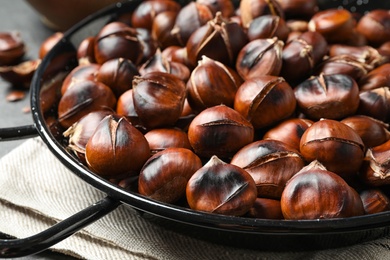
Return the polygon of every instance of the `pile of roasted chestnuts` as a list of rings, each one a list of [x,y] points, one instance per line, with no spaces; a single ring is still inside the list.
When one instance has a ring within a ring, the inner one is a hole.
[[[390,182],[390,11],[377,9],[360,15],[344,9],[319,10],[315,0],[241,0],[237,6],[231,0],[195,0],[183,5],[171,0],[144,0],[130,13],[121,13],[97,33],[83,40],[77,49],[77,65],[65,75],[60,75],[61,83],[44,88],[41,109],[49,111],[54,107],[57,112],[47,116],[47,124],[62,137],[68,150],[93,172],[123,188],[165,203],[174,204],[205,212],[255,218],[284,219],[309,219],[342,218],[390,210],[390,202],[386,188]],[[50,94],[57,90],[57,100]]]

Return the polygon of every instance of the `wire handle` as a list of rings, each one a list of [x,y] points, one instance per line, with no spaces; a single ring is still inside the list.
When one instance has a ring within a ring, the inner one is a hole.
[[[0,258],[10,258],[27,256],[41,252],[72,235],[84,227],[90,224],[116,209],[122,203],[117,200],[108,197],[105,198],[62,221],[35,235],[26,238],[16,239],[0,239]]]

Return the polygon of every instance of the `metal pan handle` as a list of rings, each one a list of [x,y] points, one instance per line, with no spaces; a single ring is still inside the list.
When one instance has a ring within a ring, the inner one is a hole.
[[[117,200],[105,196],[105,198],[62,221],[35,235],[26,238],[18,239],[0,239],[0,258],[8,258],[21,257],[38,253],[65,239],[84,227],[103,217],[104,216],[117,208],[122,203]]]
[[[8,141],[17,140],[25,138],[29,138],[34,137],[38,135],[38,132],[35,126],[36,125],[26,125],[22,126],[15,127],[1,128],[0,131],[0,141]]]

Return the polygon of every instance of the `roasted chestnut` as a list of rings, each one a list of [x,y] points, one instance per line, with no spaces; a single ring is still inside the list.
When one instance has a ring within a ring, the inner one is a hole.
[[[39,59],[43,59],[46,55],[54,46],[54,45],[58,43],[63,36],[63,33],[61,32],[55,32],[44,40],[41,44],[39,49],[38,56]]]
[[[284,77],[289,83],[293,85],[298,84],[312,75],[313,70],[322,60],[328,51],[328,45],[325,39],[321,34],[317,32],[308,31],[302,33],[297,37],[286,43],[283,49],[282,54],[282,68],[280,74],[280,76]]]
[[[294,88],[294,93],[297,101],[297,105],[302,113],[314,120],[318,120],[322,118],[333,119],[340,119],[352,115],[357,111],[359,104],[359,89],[355,80],[349,76],[342,74],[335,74],[325,75],[321,74],[321,75],[312,77],[302,82]]]
[[[199,62],[197,66],[191,73],[190,79],[187,82],[187,99],[190,106],[193,110],[199,112],[209,107],[223,104],[230,107],[233,107],[235,95],[239,86],[244,82],[236,72],[236,71],[222,63],[204,56]]]
[[[74,83],[72,87],[67,89],[61,98],[58,105],[58,119],[61,125],[66,129],[83,117],[85,115],[93,111],[102,109],[103,108],[109,108],[114,109],[117,100],[111,89],[104,84],[100,82],[93,81],[87,80],[79,81]]]
[[[248,42],[247,36],[241,26],[235,22],[233,22],[222,17],[221,13],[217,13],[214,19],[211,20],[193,32],[187,42],[186,47],[188,60],[192,66],[195,66],[202,56],[206,56],[210,58],[221,62],[229,66],[234,67],[238,53]]]
[[[190,143],[188,137],[187,133],[180,129],[176,128],[157,128],[149,131],[144,135],[149,144],[150,149],[152,154],[154,154],[160,151],[164,150],[168,148],[185,148],[191,150],[192,148]]]
[[[296,104],[296,100],[294,96],[294,92],[290,85],[281,77],[266,75],[260,76],[245,81],[238,89],[235,97],[234,108],[237,111],[252,124],[255,129],[260,129],[274,125],[289,117],[295,112]]]
[[[287,39],[290,32],[290,29],[286,23],[285,20],[278,16],[272,15],[262,15],[252,20],[247,30],[247,33],[249,41],[252,41],[256,39],[266,39],[276,37],[283,42]]]
[[[338,175],[328,170],[316,161],[305,167],[288,181],[281,197],[281,207],[284,218],[292,220],[317,219],[342,218],[356,216],[365,214],[362,202],[358,193],[352,188]]]
[[[26,89],[30,88],[31,79],[32,79],[35,72],[38,67],[41,63],[41,59],[37,59],[33,60],[27,60],[20,63],[16,65],[8,66],[0,66],[0,77],[4,80],[12,84],[13,86]]]
[[[282,68],[282,51],[284,44],[281,40],[277,40],[279,39],[275,37],[271,39],[260,39],[252,40],[242,48],[238,54],[236,63],[235,67],[239,75],[245,80],[253,78],[264,75],[269,75],[278,76]]]
[[[0,32],[0,66],[5,66],[14,65],[20,62],[20,61],[25,54],[26,51],[24,42],[19,32],[15,31],[12,31],[8,32]]]
[[[109,87],[110,87],[114,94],[118,98],[126,91],[132,88],[132,81],[134,77],[139,75],[139,71],[135,65],[131,60],[123,58],[113,58],[103,63],[95,74],[96,80],[103,83]]]
[[[92,136],[89,139],[86,145],[85,152],[86,161],[91,170],[92,170],[97,174],[106,178],[117,178],[134,175],[137,175],[144,164],[150,156],[150,152],[148,143],[143,134],[136,129],[132,124],[123,117],[118,118],[112,115],[108,115],[100,122]]]
[[[359,174],[364,183],[375,187],[382,186],[390,184],[390,141],[386,141],[386,142],[380,145],[367,149],[366,155],[364,161],[362,168]]]
[[[240,149],[233,157],[230,163],[238,166],[248,172],[254,180],[257,188],[258,197],[276,199],[280,199],[281,195],[288,180],[305,166],[305,161],[298,151],[282,142],[268,139],[269,140],[260,140],[249,144]]]
[[[209,158],[214,155],[218,156],[220,158],[229,158],[235,154],[240,149],[244,146],[252,142],[254,138],[254,130],[252,124],[235,110],[224,105],[219,105],[205,109],[194,118],[189,126],[188,132],[188,136],[190,143],[196,154],[202,157]]]
[[[365,91],[361,91],[359,95],[359,99],[360,99],[358,108],[357,113],[360,114],[372,117],[378,120],[385,122],[389,122],[390,118],[390,88],[387,86],[381,87],[370,90]]]
[[[186,192],[187,201],[191,209],[208,212],[227,215],[242,216],[252,207],[256,199],[257,195],[255,183],[251,176],[244,170],[237,166],[223,162],[216,156],[212,156],[212,158],[201,168],[194,173],[187,183]]]
[[[156,200],[169,203],[175,203],[181,198],[185,196],[187,183],[188,181],[195,172],[202,167],[202,163],[199,157],[190,150],[183,148],[168,148],[158,152],[148,159],[140,171],[138,182],[138,190],[141,195],[144,195]]]
[[[340,121],[347,125],[356,131],[357,134],[361,137],[364,144],[366,148],[374,147],[380,145],[384,143],[390,139],[389,125],[381,121],[368,116],[360,115],[355,115],[344,119]]]
[[[77,66],[71,70],[64,80],[61,87],[61,94],[63,95],[66,91],[68,88],[73,87],[71,86],[77,82],[78,82],[86,80],[95,81],[96,77],[96,74],[100,67],[100,65],[93,63],[89,64],[82,64]]]
[[[362,201],[365,213],[366,214],[372,214],[381,212],[388,211],[390,210],[390,200],[386,194],[382,191],[379,189],[368,189],[361,192],[360,191],[360,196]]]
[[[300,19],[309,20],[314,14],[318,12],[319,6],[318,8],[317,0],[277,0],[277,1],[281,7],[285,15],[286,19],[290,20],[293,19]]]
[[[249,24],[257,17],[267,14],[276,15],[274,16],[279,16],[284,19],[284,13],[282,8],[277,0],[241,0],[239,6],[239,10],[242,22],[244,28],[248,28]]]
[[[308,30],[321,33],[329,44],[334,43],[341,43],[349,41],[353,35],[352,33],[354,29],[355,25],[355,20],[351,12],[345,9],[329,9],[318,12],[312,16],[308,24]]]
[[[347,180],[352,176],[357,174],[363,161],[365,148],[362,140],[358,134],[351,128],[345,124],[335,120],[326,119],[322,119],[312,124],[302,135],[300,146],[300,152],[307,162],[318,160],[327,170],[338,174]]]
[[[148,73],[142,76],[135,76],[133,82],[133,98],[135,110],[139,117],[141,124],[150,129],[159,127],[172,126],[179,118],[183,109],[184,102],[186,94],[186,88],[185,83],[176,76],[168,73],[160,72],[157,71]]]
[[[294,148],[299,152],[301,138],[306,129],[310,127],[314,123],[311,120],[302,118],[290,118],[292,119],[287,119],[283,121],[274,127],[270,129],[263,135],[263,139],[267,139],[276,140],[280,141]]]
[[[169,0],[150,0],[148,1],[142,1],[135,9],[132,14],[131,19],[131,24],[136,28],[143,28],[151,31],[153,24],[154,20],[158,14],[166,11],[179,12],[180,10],[180,6],[178,2]]]
[[[232,0],[196,0],[197,3],[207,6],[211,11],[214,15],[218,12],[220,12],[221,13],[223,17],[229,18],[235,15],[235,8]]]
[[[111,22],[104,26],[99,32],[95,38],[94,47],[94,52],[96,61],[98,64],[102,64],[110,59],[117,58],[125,58],[130,60],[136,65],[140,64],[144,57],[144,48],[145,48],[139,38],[139,34],[137,30],[123,23],[119,22]]]
[[[93,35],[82,40],[79,45],[77,49],[77,60],[78,58],[79,65],[84,64],[96,63],[94,50],[94,46],[95,38]]]
[[[164,49],[170,46],[177,46],[180,44],[178,40],[175,36],[171,34],[177,15],[178,12],[172,11],[165,11],[161,13],[160,13],[154,18],[151,31],[151,35],[153,39],[157,42],[159,48]]]
[[[358,32],[365,36],[369,43],[375,47],[380,45],[385,42],[390,40],[390,11],[382,9],[375,9],[377,10],[372,10],[366,13],[359,21],[356,28]]]
[[[118,99],[116,107],[116,113],[121,116],[125,116],[136,128],[142,132],[146,132],[147,131],[145,127],[141,124],[139,117],[134,107],[133,93],[133,89],[129,89],[121,95]]]
[[[370,72],[360,79],[359,84],[360,90],[364,91],[368,90],[372,90],[378,88],[386,87],[390,86],[390,63],[386,63],[370,71]]]

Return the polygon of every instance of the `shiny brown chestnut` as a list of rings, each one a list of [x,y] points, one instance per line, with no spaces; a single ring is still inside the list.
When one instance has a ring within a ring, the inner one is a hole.
[[[254,130],[252,124],[248,121],[235,110],[224,105],[219,105],[205,109],[194,118],[189,126],[188,133],[188,137],[191,145],[196,154],[202,157],[209,158],[214,155],[218,156],[220,158],[229,158],[235,154],[240,149],[244,146],[252,142],[254,138]]]
[[[81,64],[72,69],[66,77],[63,82],[61,88],[61,94],[63,95],[66,91],[68,88],[73,87],[71,86],[77,82],[78,82],[86,80],[95,81],[96,77],[96,74],[100,67],[100,65],[93,63],[89,64]]]
[[[147,1],[142,1],[135,9],[132,14],[131,19],[131,23],[133,27],[138,28],[143,28],[148,30],[152,29],[153,22],[156,17],[159,14],[166,11],[179,12],[180,8],[180,4],[178,2],[169,0],[151,0]]]
[[[279,39],[275,37],[271,39],[260,39],[252,40],[242,48],[238,54],[237,59],[235,66],[236,70],[241,77],[246,80],[260,76],[265,75],[269,75],[278,76],[282,68],[282,52],[284,44],[281,40],[277,40]]]
[[[319,33],[323,35],[326,40],[329,44],[334,43],[341,43],[349,41],[351,39],[353,30],[354,30],[356,22],[351,12],[345,9],[326,9],[328,10],[323,10],[316,13],[312,16],[308,24],[308,29]]]
[[[257,197],[253,205],[245,215],[246,217],[264,219],[282,219],[284,218],[281,210],[281,205],[280,200],[271,199],[265,198],[261,198]]]
[[[370,71],[370,72],[360,79],[359,84],[359,86],[362,91],[371,90],[378,88],[390,86],[390,63],[386,63],[378,67]]]
[[[28,89],[30,88],[30,84],[34,74],[38,67],[41,63],[41,59],[36,59],[32,60],[27,60],[15,65],[7,66],[0,66],[0,77],[4,80],[12,84],[13,86]]]
[[[146,132],[147,131],[145,127],[141,124],[139,117],[134,107],[133,93],[133,89],[129,89],[120,96],[117,101],[116,108],[116,113],[121,116],[125,116],[136,128],[142,132]]]
[[[281,141],[286,144],[299,151],[300,145],[300,140],[303,134],[306,130],[308,128],[314,123],[312,120],[301,118],[290,118],[292,119],[287,119],[283,121],[274,127],[270,129],[263,135],[263,139],[266,140],[268,139]]]
[[[328,45],[325,39],[321,34],[317,32],[308,31],[302,33],[297,37],[286,43],[283,49],[282,56],[282,68],[280,74],[283,77],[292,85],[297,84],[311,76],[314,68],[320,63],[328,51]]]
[[[143,43],[139,40],[139,34],[137,30],[123,23],[119,22],[110,22],[101,29],[98,33],[95,38],[94,49],[95,59],[98,64],[102,64],[110,59],[123,57],[130,60],[136,65],[140,64],[144,56],[144,47]]]
[[[126,91],[132,88],[132,81],[134,77],[140,75],[139,71],[135,65],[131,60],[123,58],[114,58],[102,63],[95,75],[96,80],[103,83],[109,87],[110,87],[114,94],[118,98]]]
[[[0,66],[7,66],[14,65],[20,62],[20,61],[25,54],[26,50],[25,49],[25,44],[19,32],[15,31],[10,31],[8,32],[0,32]]]
[[[366,65],[368,70],[371,70],[387,62],[387,58],[382,55],[378,50],[368,45],[360,46],[352,46],[344,44],[332,44],[329,48],[329,57],[340,56],[345,56],[343,57],[349,56],[354,59]]]
[[[284,12],[280,4],[277,0],[241,0],[239,6],[239,11],[241,18],[243,27],[247,29],[251,21],[257,17],[267,14],[276,15],[274,16],[279,16],[284,19]]]
[[[150,149],[152,154],[159,152],[168,148],[184,148],[192,150],[191,144],[190,144],[187,133],[180,129],[176,128],[157,128],[149,131],[144,135],[149,144]]]
[[[179,118],[183,109],[184,102],[186,94],[186,87],[184,82],[174,75],[167,73],[155,71],[146,74],[142,76],[135,76],[133,82],[133,95],[134,107],[142,125],[149,129],[166,126],[173,126]]]
[[[109,109],[103,109],[101,110],[93,111],[84,116],[79,120],[63,132],[63,136],[68,139],[67,149],[76,155],[80,160],[82,162],[86,165],[85,156],[85,148],[88,141],[95,131],[100,122],[107,116],[113,114],[113,111]]]
[[[171,32],[174,26],[178,12],[172,11],[165,11],[163,12],[158,14],[153,21],[152,27],[151,30],[151,36],[157,43],[159,48],[164,49],[170,46],[177,46],[180,44],[177,38],[172,35]]]
[[[236,58],[241,49],[248,43],[247,35],[246,34],[239,24],[236,23],[222,17],[221,13],[217,13],[215,17],[204,25],[194,31],[188,40],[186,46],[188,60],[192,66],[195,66],[202,56],[206,56],[210,58],[221,62],[229,66],[234,67],[236,60]]]
[[[354,115],[341,120],[341,122],[347,125],[356,131],[357,134],[361,137],[364,144],[366,148],[374,147],[382,144],[389,140],[390,136],[389,125],[384,122],[368,116],[360,115]]]
[[[201,168],[194,173],[187,183],[186,192],[187,201],[191,209],[208,212],[226,215],[243,216],[252,207],[257,197],[256,186],[251,176],[244,170],[234,165],[226,163],[221,160],[216,156],[212,156],[212,158]]]
[[[276,199],[280,199],[281,195],[288,180],[298,172],[305,166],[305,161],[298,151],[282,142],[268,139],[269,140],[260,140],[249,144],[240,149],[233,157],[230,162],[230,163],[243,169],[251,175],[255,182],[257,190],[258,197]]]
[[[223,17],[229,18],[235,15],[235,8],[232,0],[196,0],[197,3],[207,6],[211,11],[213,14],[214,15],[218,12],[220,12],[221,13]]]
[[[199,62],[195,69],[191,72],[191,76],[187,82],[187,99],[190,106],[193,110],[199,112],[209,107],[223,104],[230,107],[233,107],[235,95],[239,86],[244,82],[236,72],[236,71],[222,63],[204,56]]]
[[[82,117],[90,112],[104,108],[109,108],[114,109],[117,100],[111,89],[104,84],[100,82],[93,81],[87,80],[75,82],[72,87],[68,88],[62,96],[59,102],[58,107],[58,119],[61,125],[65,128],[69,128],[72,124],[76,122]]]
[[[180,46],[184,47],[193,32],[205,24],[214,17],[214,15],[208,6],[203,4],[198,3],[195,1],[191,1],[181,8],[176,18],[174,26],[170,33],[175,36],[180,45]]]
[[[362,201],[365,213],[366,214],[373,214],[390,210],[390,200],[389,198],[382,190],[378,189],[368,189],[361,192],[360,191],[360,196]]]
[[[356,58],[349,55],[346,54],[342,55],[333,56],[328,58],[324,58],[324,62],[319,63],[314,72],[315,75],[325,74],[323,75],[336,74],[342,74],[347,75],[353,78],[357,82],[366,75],[372,68],[371,66]]]
[[[164,58],[170,61],[177,62],[183,64],[192,69],[193,67],[190,63],[188,59],[187,54],[186,47],[177,46],[173,45],[174,46],[169,46],[163,50],[162,49],[162,53],[161,53],[163,57]]]
[[[302,135],[300,146],[300,152],[307,162],[311,162],[316,160],[320,162],[327,170],[338,174],[347,180],[352,176],[355,176],[358,172],[363,161],[365,148],[362,140],[358,134],[350,127],[336,120],[322,119],[312,124]]]
[[[141,194],[156,200],[168,203],[174,203],[185,196],[187,183],[188,181],[195,172],[202,167],[202,163],[199,157],[190,150],[183,148],[168,148],[158,152],[148,159],[140,171],[138,182],[138,192]]]
[[[368,12],[360,19],[356,27],[358,32],[365,36],[369,43],[375,47],[380,45],[385,42],[390,40],[390,11],[382,9],[376,9]]]
[[[365,91],[361,91],[359,95],[359,106],[357,112],[359,114],[369,116],[381,121],[386,122],[390,122],[390,88],[386,86],[384,87],[380,87],[370,90]]]
[[[305,167],[298,173],[289,180],[283,192],[281,199],[281,207],[284,218],[292,220],[317,219],[342,218],[363,215],[364,211],[362,202],[358,193],[352,188],[338,175],[328,170],[316,161]]]
[[[270,15],[262,15],[252,20],[247,30],[247,33],[249,41],[252,41],[256,39],[266,39],[276,37],[281,41],[285,42],[290,32],[290,29],[286,23],[285,20],[278,16]]]
[[[386,185],[390,184],[390,141],[386,141],[386,142],[380,145],[367,149],[367,150],[361,170],[359,173],[359,176],[364,183],[372,187],[377,187]]]
[[[44,40],[40,45],[40,47],[38,53],[38,57],[39,59],[43,59],[46,55],[54,46],[54,45],[58,43],[63,36],[63,33],[61,32],[55,32]]]
[[[188,67],[182,63],[170,60],[164,56],[162,54],[160,49],[157,49],[154,55],[148,60],[140,66],[139,71],[141,75],[144,75],[150,72],[154,72],[157,71],[167,73],[169,73],[176,76],[180,79],[186,83],[190,76],[190,71]]]
[[[149,146],[143,134],[136,129],[132,124],[123,117],[118,118],[112,115],[108,115],[100,122],[92,136],[89,139],[86,145],[85,152],[86,161],[89,168],[97,174],[106,178],[117,178],[134,175],[137,175],[144,164],[150,156]]]
[[[79,65],[84,64],[96,63],[94,50],[95,38],[94,36],[90,36],[83,39],[80,43],[77,49],[77,57],[79,64]]]
[[[335,74],[325,75],[321,74],[318,76],[314,76],[302,82],[293,89],[299,110],[309,118],[316,120],[323,118],[332,119],[340,119],[352,115],[357,111],[359,104],[359,89],[355,80],[350,76],[343,74]]]
[[[300,19],[309,20],[314,14],[318,12],[319,8],[316,0],[277,0],[283,11],[287,20],[296,19]]]
[[[246,80],[238,89],[235,97],[234,108],[237,111],[252,124],[255,129],[263,129],[274,125],[291,116],[295,112],[296,104],[296,100],[294,96],[294,92],[290,85],[281,77],[266,75]]]

